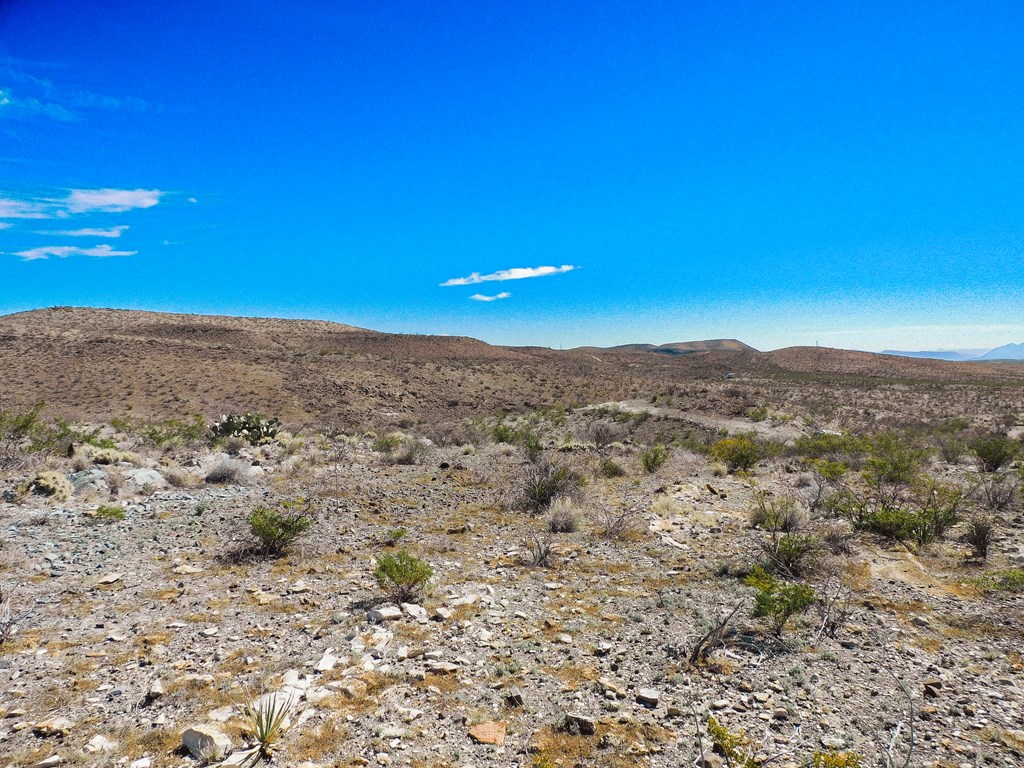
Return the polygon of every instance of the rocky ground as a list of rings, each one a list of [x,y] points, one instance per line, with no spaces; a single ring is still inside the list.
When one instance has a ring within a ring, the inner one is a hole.
[[[759,558],[762,532],[751,528],[748,515],[756,492],[799,493],[807,480],[791,458],[773,459],[746,475],[725,475],[698,453],[676,448],[657,472],[644,473],[630,443],[598,449],[581,441],[549,441],[544,453],[590,477],[577,509],[578,531],[556,534],[550,567],[528,566],[531,540],[547,531],[545,521],[504,504],[524,473],[521,449],[485,441],[475,447],[432,447],[409,466],[387,462],[369,437],[309,438],[222,455],[202,446],[168,455],[142,451],[121,465],[51,464],[76,482],[77,494],[63,501],[30,495],[0,503],[0,582],[19,627],[0,651],[0,766],[178,766],[266,759],[250,749],[253,727],[244,710],[254,701],[288,710],[287,726],[272,745],[273,763],[284,766],[643,766],[725,765],[708,737],[707,716],[747,739],[746,751],[766,765],[804,766],[816,751],[855,751],[873,766],[893,741],[906,753],[913,724],[913,766],[1024,765],[1024,598],[1020,593],[986,592],[973,585],[982,570],[1024,565],[1019,501],[1004,517],[988,566],[969,565],[954,536],[917,557],[906,548],[858,534],[848,555],[831,555],[808,578],[820,591],[850,589],[850,610],[830,637],[815,610],[795,619],[777,639],[751,613],[753,590],[736,577]],[[303,497],[316,522],[281,559],[234,557],[249,539],[247,516],[254,508]],[[434,567],[430,588],[417,603],[390,605],[373,577],[376,556],[406,548]],[[687,659],[699,638],[738,605],[728,636],[699,664]],[[209,484],[202,479],[224,460],[239,462],[237,482]],[[606,479],[597,468],[604,457],[620,462],[626,476]],[[632,522],[618,538],[601,533],[623,511]],[[971,467],[933,462],[933,473],[964,477]],[[3,487],[13,492],[29,474],[10,472]],[[112,503],[124,509],[123,519],[95,512]]]

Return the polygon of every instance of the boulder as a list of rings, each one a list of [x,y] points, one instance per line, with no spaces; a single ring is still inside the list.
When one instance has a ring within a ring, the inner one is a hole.
[[[201,760],[221,760],[231,751],[231,740],[224,732],[211,725],[200,724],[187,729],[182,733],[182,746],[194,757]]]

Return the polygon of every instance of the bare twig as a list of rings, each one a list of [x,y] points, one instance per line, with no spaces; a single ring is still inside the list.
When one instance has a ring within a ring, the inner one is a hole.
[[[692,650],[689,657],[689,664],[695,665],[705,660],[710,652],[722,642],[729,623],[746,601],[741,599],[734,607],[718,624],[714,626],[697,641]]]

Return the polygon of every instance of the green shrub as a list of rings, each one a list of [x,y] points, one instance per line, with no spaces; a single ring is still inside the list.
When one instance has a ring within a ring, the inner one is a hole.
[[[753,616],[767,619],[772,630],[779,637],[789,619],[807,611],[816,599],[815,591],[810,585],[800,582],[792,583],[782,582],[759,566],[755,566],[745,580],[746,585],[756,588]]]
[[[743,470],[749,470],[761,460],[764,455],[762,447],[752,435],[746,434],[721,439],[711,446],[710,453],[712,458],[727,465],[730,471]]]
[[[408,603],[417,602],[421,597],[433,573],[432,566],[403,549],[394,554],[384,554],[376,558],[377,563],[374,576],[378,584],[392,601],[399,603]]]
[[[62,421],[55,426],[48,423],[40,416],[45,408],[45,402],[38,402],[26,411],[22,412],[0,410],[0,468],[12,466],[20,461],[28,454],[49,454],[65,446],[70,440],[71,429]]]
[[[709,716],[707,723],[708,734],[716,752],[725,757],[727,766],[731,768],[761,768],[761,762],[756,759],[745,750],[747,740],[744,736],[730,732],[727,728],[719,723],[714,716]]]
[[[657,444],[641,452],[639,456],[641,464],[646,472],[651,474],[657,471],[667,460],[669,453],[668,448],[662,444]]]
[[[492,431],[492,437],[496,443],[501,443],[512,444],[517,441],[519,432],[515,427],[502,423],[495,425]]]
[[[513,494],[510,506],[527,511],[534,515],[544,512],[557,497],[564,496],[575,500],[580,498],[584,479],[570,468],[545,461],[526,464],[524,474]]]
[[[249,520],[251,531],[258,541],[257,552],[268,557],[279,557],[285,554],[286,550],[300,535],[311,527],[314,521],[312,517],[304,513],[282,512],[270,508],[258,507],[251,513]]]
[[[625,469],[617,462],[611,458],[604,458],[600,464],[600,471],[601,475],[607,478],[612,478],[621,477],[626,474]]]
[[[111,522],[124,520],[126,516],[126,511],[122,507],[103,505],[97,509],[93,516],[97,521]]]
[[[871,440],[869,455],[865,465],[864,476],[872,484],[886,483],[904,485],[911,483],[917,478],[923,463],[929,455],[929,451],[910,442],[894,432],[887,432],[876,436]]]
[[[977,458],[981,467],[982,471],[990,473],[997,471],[1016,456],[1020,449],[1020,443],[1002,435],[989,435],[976,438],[969,443],[970,450]]]
[[[772,532],[793,532],[798,530],[807,522],[807,515],[798,505],[796,500],[791,496],[774,496],[765,491],[759,491],[755,494],[754,503],[749,513],[752,525]]]
[[[852,462],[857,464],[866,453],[869,446],[868,441],[861,437],[847,434],[836,434],[829,432],[819,432],[813,435],[798,437],[794,443],[794,449],[798,456],[808,459],[847,463]]]
[[[1024,592],[1024,568],[1011,568],[977,580],[976,583],[984,589],[991,591]]]
[[[389,456],[395,452],[402,443],[402,435],[393,433],[376,438],[371,444],[371,449],[376,452]]]
[[[811,760],[811,768],[863,768],[863,758],[859,753],[851,751],[818,750],[813,753]]]
[[[269,418],[257,413],[247,413],[241,416],[236,414],[224,415],[221,419],[210,426],[210,430],[215,438],[239,437],[254,446],[273,442],[281,428],[281,421],[276,418]]]
[[[786,575],[799,575],[806,569],[809,556],[821,550],[821,543],[814,534],[785,533],[781,535],[773,535],[763,546],[772,568],[780,571]]]
[[[129,417],[111,420],[111,426],[128,435],[135,435],[152,445],[160,447],[189,445],[206,439],[209,433],[209,429],[204,418],[198,414],[189,419],[172,419],[150,422],[133,419]],[[99,447],[117,447],[116,445]]]
[[[964,542],[971,546],[973,558],[981,560],[987,559],[990,549],[995,537],[996,525],[993,517],[979,515],[970,520],[967,530],[964,535]]]

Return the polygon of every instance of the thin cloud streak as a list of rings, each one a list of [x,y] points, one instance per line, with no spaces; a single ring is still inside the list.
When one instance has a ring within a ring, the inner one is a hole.
[[[106,229],[94,228],[85,228],[73,230],[42,231],[37,234],[66,236],[75,237],[92,237],[119,238],[126,231],[130,228],[129,225],[119,225]]]
[[[66,209],[69,213],[106,212],[118,213],[140,208],[144,209],[152,207],[158,204],[164,192],[156,190],[137,189],[133,190],[109,189],[92,190],[72,189],[66,203]]]
[[[471,285],[485,282],[514,280],[538,277],[569,272],[577,268],[572,265],[563,265],[559,267],[551,266],[544,266],[528,268],[511,268],[484,275],[474,272],[468,276],[450,279],[440,284],[441,287]]]
[[[13,253],[13,255],[18,256],[27,261],[48,259],[50,257],[66,258],[72,256],[83,256],[103,258],[135,255],[138,251],[113,250],[107,243],[89,248],[83,248],[75,246],[44,246]]]
[[[508,292],[502,292],[498,294],[489,296],[477,293],[468,297],[472,300],[484,302],[490,302],[509,298],[512,294]]]

